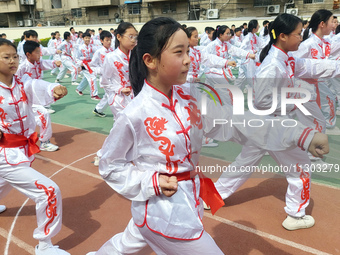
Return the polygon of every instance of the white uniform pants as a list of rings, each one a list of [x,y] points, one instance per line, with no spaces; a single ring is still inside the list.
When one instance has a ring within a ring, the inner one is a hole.
[[[337,108],[335,109],[340,110],[340,78],[332,78],[331,80],[331,84],[330,88],[333,93],[336,97],[337,101]]]
[[[8,194],[12,187],[18,190],[36,203],[37,228],[33,231],[33,237],[38,240],[49,240],[60,231],[62,223],[62,200],[59,188],[52,180],[30,167],[30,163],[23,163],[14,166],[8,165],[0,165],[0,199]]]
[[[60,71],[57,77],[58,80],[62,80],[66,74],[67,70],[70,70],[71,72],[71,78],[72,82],[75,82],[77,78],[78,74],[78,69],[76,65],[74,64],[72,60],[67,58],[68,59],[62,59],[62,66],[60,67]]]
[[[147,246],[147,242],[144,239],[140,232],[138,227],[134,223],[133,219],[131,219],[128,224],[124,232],[117,234],[107,241],[96,253],[96,255],[112,255],[135,254],[139,254],[137,253]]]
[[[329,128],[334,128],[336,124],[336,98],[332,91],[330,89],[331,84],[329,80],[325,81],[327,82],[319,82],[318,85],[320,93],[321,105],[321,110],[323,114],[326,121],[326,127]]]
[[[91,97],[96,96],[98,95],[97,82],[96,76],[95,73],[90,74],[88,70],[83,70],[83,72],[82,72],[84,76],[82,80],[76,89],[82,92],[89,84],[90,89]]]
[[[39,105],[33,105],[32,109],[33,109],[34,114],[36,123],[40,128],[40,134],[39,139],[41,142],[45,142],[49,140],[52,136],[52,128],[50,115],[46,109],[43,106]]]
[[[285,210],[287,214],[296,217],[301,217],[305,215],[305,208],[309,205],[310,183],[310,173],[308,173],[308,167],[302,167],[303,171],[296,166],[296,164],[303,166],[310,165],[310,161],[305,151],[302,151],[299,147],[288,151],[276,152],[268,152],[274,158],[278,165],[287,166],[287,171],[284,171],[288,184],[286,195],[286,203]],[[249,170],[251,166],[257,166],[264,155],[266,151],[258,149],[257,147],[249,146],[243,146],[242,151],[231,165],[229,169],[236,169],[236,172],[224,172],[215,184],[217,190],[223,199],[225,199],[235,192],[253,173]]]

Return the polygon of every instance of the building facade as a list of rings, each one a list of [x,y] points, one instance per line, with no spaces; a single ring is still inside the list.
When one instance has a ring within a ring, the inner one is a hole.
[[[257,17],[268,17],[269,20],[280,13],[287,12],[302,17],[310,17],[315,10],[323,8],[331,10],[336,14],[339,9],[339,0],[195,0],[124,0],[28,0],[0,0],[0,27],[41,26],[66,26],[100,24],[117,24],[124,20],[133,23],[143,23],[153,18],[161,16],[168,16],[180,21],[191,20],[212,20],[236,18]]]

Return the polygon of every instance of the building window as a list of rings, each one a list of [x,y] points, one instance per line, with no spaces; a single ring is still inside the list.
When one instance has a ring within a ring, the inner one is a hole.
[[[163,14],[168,13],[172,13],[176,12],[176,2],[167,2],[163,4],[162,11]]]
[[[305,4],[320,3],[324,3],[324,0],[303,0],[304,5]]]
[[[81,18],[82,16],[82,12],[81,8],[77,8],[75,9],[71,9],[71,13],[73,18]]]
[[[128,4],[128,8],[129,14],[141,14],[141,5],[139,4]]]
[[[270,0],[254,0],[254,7],[264,7],[270,5],[272,5],[272,2],[274,1]]]
[[[106,6],[105,8],[98,8],[98,14],[99,18],[101,16],[109,16],[109,10]]]
[[[62,8],[62,4],[61,0],[51,0],[51,3],[52,9],[61,8]]]

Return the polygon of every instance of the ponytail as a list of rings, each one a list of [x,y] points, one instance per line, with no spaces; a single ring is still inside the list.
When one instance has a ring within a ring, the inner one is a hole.
[[[149,21],[143,26],[137,38],[138,42],[137,44],[131,52],[129,64],[129,73],[130,83],[133,89],[135,97],[137,96],[142,89],[144,82],[147,78],[149,74],[148,69],[144,62],[143,57],[146,54],[150,54],[154,58],[160,58],[161,54],[166,47],[171,36],[180,29],[184,31],[182,27],[178,22],[171,18],[160,17]]]
[[[252,33],[254,28],[255,30],[258,26],[258,21],[254,19],[255,20],[250,20],[248,24],[248,28],[243,30],[245,31],[243,33],[245,37],[249,32]]]
[[[309,25],[304,32],[303,37],[303,41],[307,39],[309,35],[309,31],[311,28],[311,30],[314,34],[317,30],[320,23],[322,22],[326,23],[333,15],[334,14],[330,11],[325,9],[320,9],[313,14],[310,20]]]
[[[269,24],[268,28],[270,39],[269,43],[262,50],[260,54],[260,62],[262,63],[267,55],[272,45],[276,43],[277,39],[280,35],[282,33],[287,35],[293,32],[297,27],[299,23],[302,23],[302,20],[294,15],[284,13],[279,15],[278,15],[276,19],[272,22]]]

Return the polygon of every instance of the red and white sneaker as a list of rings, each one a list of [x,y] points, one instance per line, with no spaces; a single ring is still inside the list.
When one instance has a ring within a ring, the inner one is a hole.
[[[91,99],[94,100],[101,100],[101,98],[97,95],[95,96],[91,96]]]
[[[213,139],[205,137],[203,137],[202,143],[202,147],[217,147],[218,145],[219,144],[215,143]]]

